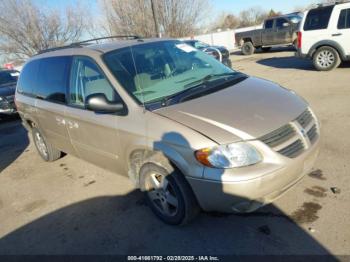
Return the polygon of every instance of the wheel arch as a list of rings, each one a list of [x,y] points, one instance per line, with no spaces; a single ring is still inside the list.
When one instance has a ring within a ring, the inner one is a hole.
[[[188,172],[187,167],[186,169],[187,164],[184,158],[175,150],[169,146],[165,145],[162,143],[164,145],[159,146],[156,148],[143,148],[135,149],[131,151],[128,157],[128,176],[133,182],[136,187],[140,187],[139,180],[139,172],[143,165],[147,163],[153,163],[162,167],[166,169],[169,173],[176,169],[180,171],[184,175]]]
[[[338,53],[342,61],[346,59],[345,51],[344,50],[339,43],[336,42],[331,40],[324,40],[314,44],[310,49],[308,56],[312,58],[318,49],[326,46],[334,48]]]
[[[25,128],[29,131],[33,131],[31,130],[35,127],[38,127],[37,123],[36,122],[36,121],[29,117],[21,117],[22,119],[22,123]]]
[[[251,42],[254,46],[253,39],[250,37],[244,37],[243,39],[242,37],[243,44],[247,42]]]

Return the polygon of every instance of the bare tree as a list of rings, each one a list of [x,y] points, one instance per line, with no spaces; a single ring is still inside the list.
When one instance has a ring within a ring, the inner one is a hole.
[[[136,34],[146,37],[155,36],[156,32],[153,17],[151,4],[151,0],[101,0],[103,13],[105,14],[107,27],[106,28],[109,34]],[[196,31],[199,22],[204,18],[207,13],[208,2],[205,0],[154,0],[154,7],[161,33],[163,30],[163,35],[174,37],[180,37],[192,34]]]
[[[282,15],[282,12],[275,12],[272,8],[268,13],[268,18],[271,18]]]
[[[33,0],[0,0],[1,7],[0,12],[0,54],[19,59],[32,56],[41,50],[66,44],[80,39],[84,31],[84,18],[83,11],[86,12],[83,8],[79,8],[79,6],[74,6],[67,7],[63,15],[58,9],[45,10],[41,7],[35,4]]]
[[[259,7],[253,7],[246,10],[241,11],[239,15],[240,23],[240,27],[243,27],[256,25],[260,24],[267,18],[269,14],[265,11]]]
[[[220,14],[217,19],[214,23],[211,29],[213,30],[222,29],[233,29],[238,27],[240,23],[239,18],[233,14],[228,14],[224,12]]]

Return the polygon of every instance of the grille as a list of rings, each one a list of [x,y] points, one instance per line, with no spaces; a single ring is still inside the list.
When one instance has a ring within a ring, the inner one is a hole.
[[[312,114],[308,108],[299,116],[292,122],[300,124],[296,125],[292,123],[287,124],[261,137],[259,140],[263,142],[277,152],[287,157],[294,158],[300,155],[307,148],[309,143],[302,137],[298,134],[297,129],[299,125],[303,128],[311,145],[317,140],[318,134],[318,129],[314,118]]]
[[[228,58],[229,56],[229,52],[225,50],[226,51],[221,51],[222,57],[224,58]]]
[[[297,157],[304,149],[304,144],[299,138],[298,140],[286,147],[279,151],[278,152],[288,157],[293,158]]]
[[[285,142],[291,138],[296,135],[296,133],[293,127],[289,124],[286,125],[260,138],[260,140],[272,148],[281,144]]]
[[[309,109],[307,109],[307,110],[303,112],[300,116],[296,118],[296,121],[304,128],[305,128],[313,121],[313,117]]]
[[[309,131],[308,130],[307,135],[311,143],[314,143],[316,139],[318,136],[317,129],[316,125],[313,125]]]
[[[12,96],[8,96],[7,95],[6,100],[10,103],[14,102],[14,95],[10,95]]]

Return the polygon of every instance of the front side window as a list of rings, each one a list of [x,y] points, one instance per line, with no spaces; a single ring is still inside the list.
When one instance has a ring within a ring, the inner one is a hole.
[[[104,59],[107,65],[116,78],[126,91],[140,103],[148,103],[160,100],[191,88],[199,81],[209,75],[232,74],[237,73],[210,56],[184,43],[176,41],[163,41],[141,44],[134,46],[119,49],[105,54]]]
[[[345,9],[341,11],[338,22],[338,29],[345,29],[350,28],[350,9]]]
[[[273,27],[273,25],[274,21],[272,20],[267,20],[265,23],[265,29],[272,29]]]
[[[113,102],[115,101],[117,96],[115,91],[104,75],[101,70],[92,59],[85,57],[75,57],[73,60],[72,65],[69,92],[69,104],[75,106],[84,107],[85,103],[86,97],[92,94],[96,94],[101,93],[105,95],[108,101]]]
[[[37,85],[37,78],[39,67],[40,60],[34,60],[29,62],[24,66],[24,67],[20,75],[19,80],[17,84],[17,91],[22,94],[28,95],[32,95],[33,93],[34,87],[38,86]]]
[[[45,58],[40,60],[39,69],[37,80],[37,84],[34,91],[35,95],[39,98],[53,102],[64,103],[66,102],[66,95],[69,68],[71,57],[61,56],[63,57],[55,57]]]
[[[279,30],[280,29],[284,28],[284,24],[289,22],[285,19],[283,18],[278,18],[276,21],[276,26]]]
[[[307,15],[304,26],[304,30],[307,31],[325,29],[329,28],[328,27],[329,22],[334,6],[326,6],[328,7],[323,7],[315,9],[310,10]]]

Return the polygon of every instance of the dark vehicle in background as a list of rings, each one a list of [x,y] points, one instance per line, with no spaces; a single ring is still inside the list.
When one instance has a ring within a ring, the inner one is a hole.
[[[206,43],[202,42],[198,40],[185,40],[184,42],[187,44],[212,56],[216,59],[220,61],[227,66],[231,67],[232,65],[230,58],[229,59],[230,54],[227,48],[223,46],[212,46]]]
[[[302,15],[298,13],[294,13],[286,15],[270,18],[264,21],[264,24],[262,29],[253,30],[239,33],[236,33],[235,36],[236,42],[241,49],[244,55],[252,55],[256,49],[262,49],[262,51],[269,51],[272,46],[286,45],[290,45],[297,46],[297,33],[300,21],[302,20]]]
[[[3,115],[12,115],[16,113],[16,108],[14,102],[14,100],[15,90],[19,74],[19,72],[15,70],[1,70],[0,68],[0,117]]]

